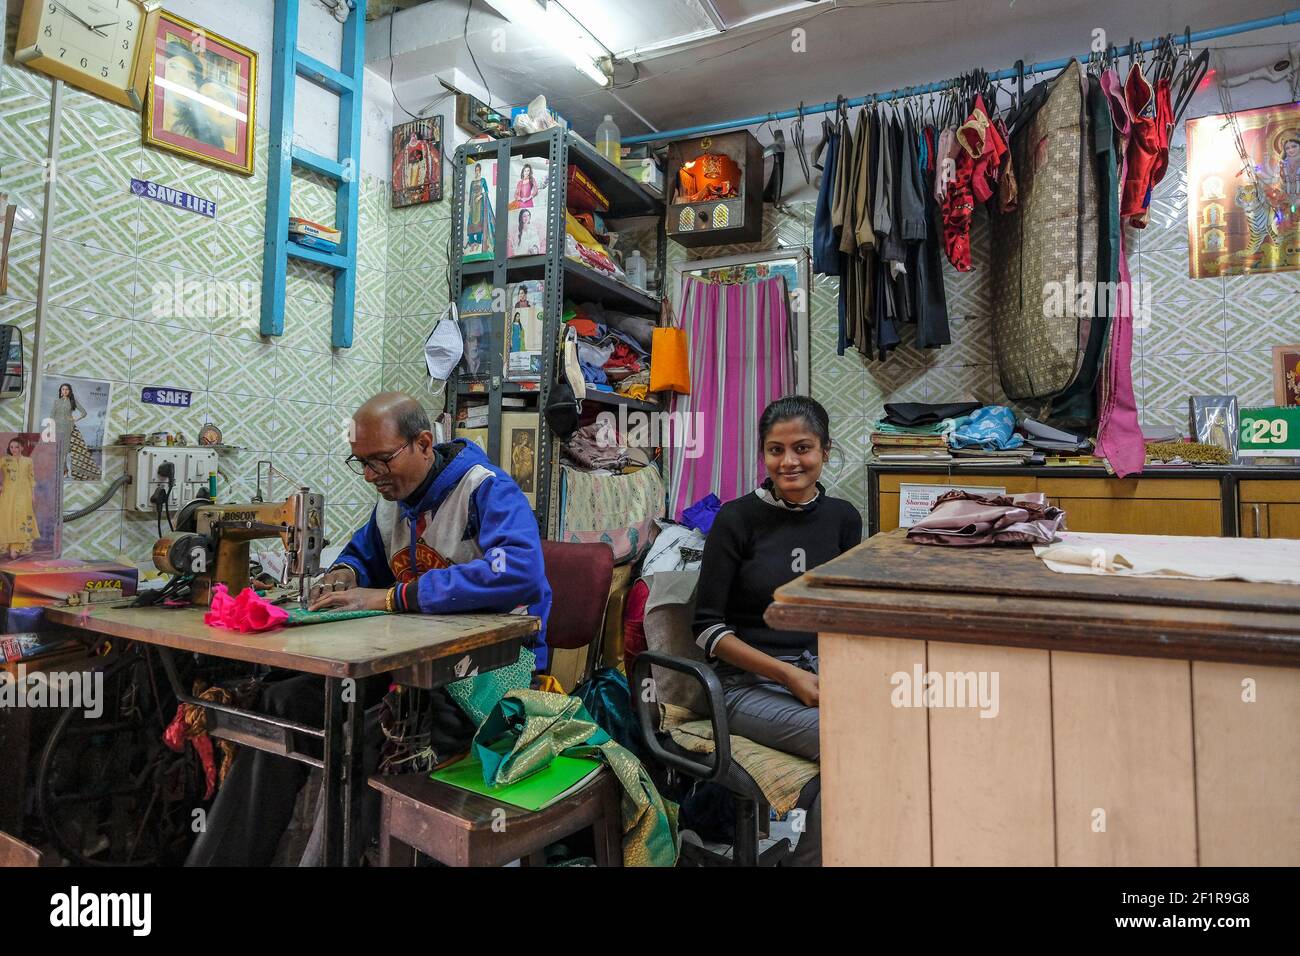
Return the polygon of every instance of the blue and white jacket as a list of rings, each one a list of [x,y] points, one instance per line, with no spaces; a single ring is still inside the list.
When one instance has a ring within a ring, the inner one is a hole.
[[[356,571],[358,587],[388,588],[399,584],[399,601],[409,609],[434,615],[482,611],[527,613],[539,617],[542,627],[533,644],[539,670],[547,666],[546,625],[553,595],[545,576],[538,524],[519,486],[472,442],[458,439],[434,449],[444,464],[415,508],[402,501],[379,500],[367,524],[355,533],[334,565],[347,565]]]

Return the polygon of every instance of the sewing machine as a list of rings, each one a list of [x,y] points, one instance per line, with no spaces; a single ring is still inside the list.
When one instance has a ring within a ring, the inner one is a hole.
[[[319,573],[322,550],[329,544],[323,533],[324,496],[303,486],[280,503],[263,502],[214,504],[201,500],[190,505],[178,517],[176,530],[158,540],[153,549],[154,566],[165,573],[193,575],[193,602],[200,605],[210,605],[213,585],[224,583],[232,597],[250,585],[250,541],[279,536],[286,546],[287,562],[281,583],[295,576],[298,580],[299,601],[306,606],[310,579]]]

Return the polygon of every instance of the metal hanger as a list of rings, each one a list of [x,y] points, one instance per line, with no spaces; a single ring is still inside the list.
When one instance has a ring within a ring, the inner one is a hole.
[[[804,124],[804,104],[801,100],[798,110],[798,119],[791,127],[791,136],[801,169],[805,177],[806,183],[811,184],[811,170],[807,154]]]

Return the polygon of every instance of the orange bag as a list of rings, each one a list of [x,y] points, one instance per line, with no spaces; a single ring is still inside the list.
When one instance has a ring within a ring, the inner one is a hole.
[[[690,394],[687,339],[683,330],[671,327],[656,327],[652,334],[651,367],[649,392],[673,391],[683,394]]]

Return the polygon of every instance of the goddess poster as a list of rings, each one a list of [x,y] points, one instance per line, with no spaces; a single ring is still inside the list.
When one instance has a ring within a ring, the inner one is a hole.
[[[1189,252],[1191,278],[1290,271],[1300,268],[1300,105],[1283,104],[1235,113],[1248,159],[1244,161],[1237,148],[1231,125],[1223,114],[1187,120]]]

